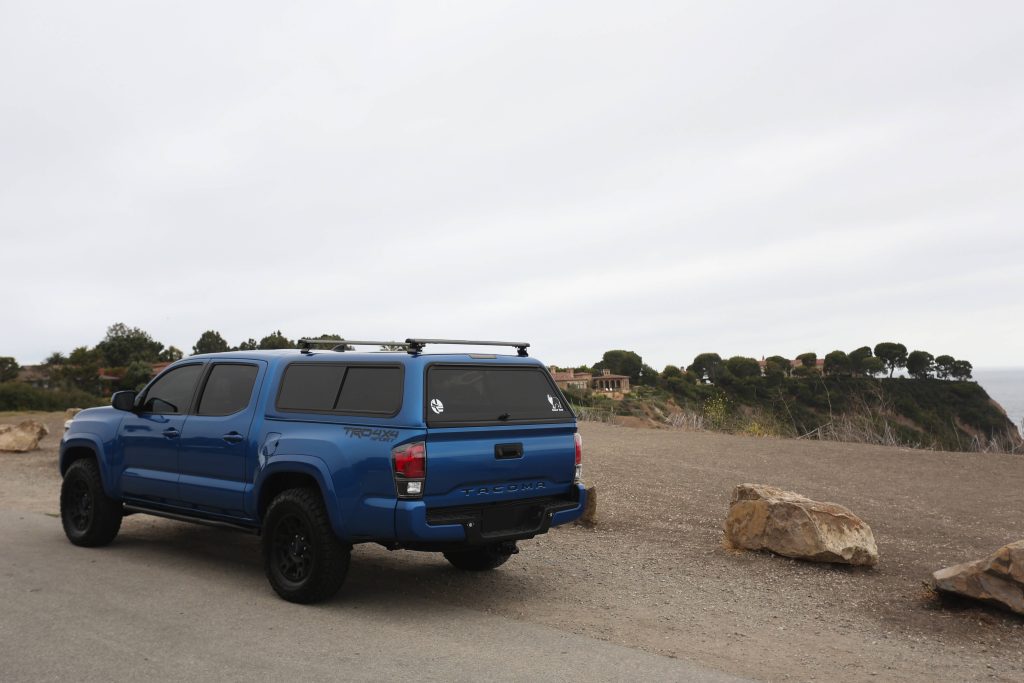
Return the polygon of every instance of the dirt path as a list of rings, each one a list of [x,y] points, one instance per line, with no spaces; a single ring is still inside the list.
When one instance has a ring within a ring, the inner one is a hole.
[[[1024,538],[1024,457],[910,451],[857,445],[736,437],[716,434],[627,428],[588,423],[581,426],[585,444],[585,478],[599,487],[599,524],[596,529],[562,528],[521,545],[522,552],[501,570],[480,576],[454,573],[437,556],[360,546],[355,551],[349,585],[377,590],[412,585],[419,597],[553,627],[660,654],[690,659],[715,669],[764,680],[1024,680],[1024,620],[1008,613],[966,605],[941,606],[922,586],[933,569],[984,555],[1008,542]],[[882,563],[872,570],[825,567],[762,554],[729,552],[720,547],[721,529],[732,486],[742,482],[768,483],[849,506],[874,528]],[[54,466],[62,416],[48,418],[53,434],[43,441],[43,450],[28,454],[0,454],[0,508],[56,513],[59,480]],[[133,516],[124,525],[128,534],[191,533],[190,526]],[[224,545],[222,562],[229,565],[232,553],[255,551],[254,541]]]

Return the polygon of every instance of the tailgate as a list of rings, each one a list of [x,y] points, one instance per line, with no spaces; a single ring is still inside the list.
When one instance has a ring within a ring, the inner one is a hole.
[[[471,505],[552,496],[564,495],[572,488],[575,466],[575,423],[497,427],[475,427],[427,429],[427,470],[423,500],[429,508]]]

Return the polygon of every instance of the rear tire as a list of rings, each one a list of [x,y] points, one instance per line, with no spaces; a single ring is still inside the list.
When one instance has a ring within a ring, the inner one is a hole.
[[[65,533],[72,544],[87,547],[96,547],[108,544],[117,536],[123,517],[123,507],[120,502],[109,497],[105,493],[96,460],[89,458],[74,461],[65,473],[61,488],[60,501],[61,520]]]
[[[494,569],[506,563],[514,552],[506,546],[497,544],[472,548],[464,550],[445,552],[444,557],[456,568],[469,571],[484,571]]]
[[[284,491],[273,499],[264,518],[262,541],[265,571],[270,584],[278,595],[287,601],[304,604],[319,602],[332,597],[340,588],[345,578],[350,560],[351,548],[338,540],[333,531],[319,490],[307,488],[296,488]]]

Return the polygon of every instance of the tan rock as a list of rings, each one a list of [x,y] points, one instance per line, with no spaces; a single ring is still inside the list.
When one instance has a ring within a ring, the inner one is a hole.
[[[78,408],[69,408],[65,410],[65,419],[71,419],[73,418],[84,409]]]
[[[870,527],[847,508],[833,503],[815,501],[793,492],[759,484],[741,484],[735,488],[725,526],[725,542],[732,547],[751,550],[768,550],[780,555],[813,561],[872,566],[877,564],[879,558],[876,544]]]
[[[586,489],[586,493],[587,497],[581,517],[577,519],[577,524],[588,527],[596,526],[597,520],[596,516],[597,512],[597,491],[596,486],[591,486]]]
[[[26,420],[16,425],[0,425],[0,451],[25,452],[37,449],[39,440],[49,433],[48,428],[40,422],[33,420]]]
[[[961,595],[980,600],[1000,604],[1019,614],[1024,614],[1024,539],[1004,546],[986,558],[946,568],[933,573],[934,586],[937,590]]]

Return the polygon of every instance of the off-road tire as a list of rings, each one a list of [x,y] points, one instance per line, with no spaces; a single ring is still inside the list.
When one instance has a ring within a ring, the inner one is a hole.
[[[351,547],[339,541],[333,532],[323,500],[318,490],[309,488],[295,488],[284,491],[275,497],[269,506],[263,520],[262,543],[265,573],[275,592],[286,601],[304,604],[319,602],[332,597],[339,589],[344,581],[349,566]]]
[[[445,552],[444,557],[456,568],[469,571],[483,571],[495,569],[508,561],[513,552],[498,545],[488,545],[464,550]]]
[[[105,494],[97,462],[90,457],[74,461],[65,473],[61,487],[60,502],[61,519],[65,533],[72,544],[87,547],[96,547],[108,544],[117,536],[123,517],[123,505]]]

